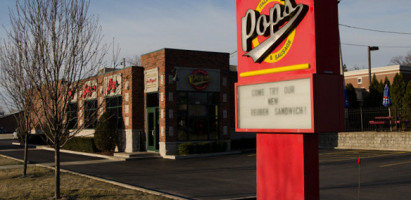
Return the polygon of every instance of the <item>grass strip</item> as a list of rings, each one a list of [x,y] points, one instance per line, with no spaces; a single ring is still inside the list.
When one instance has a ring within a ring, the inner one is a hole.
[[[15,199],[51,199],[54,195],[54,171],[47,168],[36,166],[30,166],[28,169],[28,177],[22,177],[22,168],[6,169],[0,169],[0,200]],[[135,200],[133,199],[150,200],[166,200],[168,198],[129,189],[94,180],[84,177],[62,172],[61,177],[61,192],[63,199],[68,200],[104,199]],[[19,162],[0,156],[0,166],[20,164]]]

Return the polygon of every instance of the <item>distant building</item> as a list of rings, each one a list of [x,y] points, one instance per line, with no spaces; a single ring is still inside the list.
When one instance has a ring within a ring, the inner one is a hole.
[[[23,112],[24,111],[20,111],[18,112],[6,115],[0,117],[0,131],[7,133],[11,133],[15,131],[18,126],[18,122],[17,120],[22,116]]]
[[[402,74],[406,83],[410,80],[411,80],[411,66],[397,65],[391,65],[393,66],[389,66],[374,68],[371,69],[371,80],[375,73],[375,75],[378,81],[379,80],[384,81],[386,76],[391,83],[393,83],[394,76],[397,74]],[[362,69],[360,70],[356,70],[345,72],[344,73],[345,80],[345,84],[351,83],[354,87],[355,88],[362,88],[366,90],[370,89],[369,88],[369,76],[368,69]]]

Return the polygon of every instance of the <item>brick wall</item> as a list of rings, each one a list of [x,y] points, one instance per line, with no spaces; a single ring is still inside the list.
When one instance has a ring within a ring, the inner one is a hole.
[[[165,89],[164,80],[162,84],[161,78],[162,79],[164,79],[165,71],[165,49],[162,49],[151,53],[145,54],[141,56],[141,63],[144,68],[144,70],[148,70],[156,68],[158,68],[159,87],[158,92],[160,98],[160,93],[166,93]],[[165,119],[159,116],[159,126],[160,131],[159,136],[159,141],[164,143],[166,138],[161,134],[161,126],[165,127],[166,123]],[[147,128],[146,117],[147,113],[145,108],[147,107],[147,101],[146,94],[144,94],[144,130],[145,132]],[[165,109],[165,102],[160,102],[159,100],[159,115],[161,115],[161,109]],[[144,88],[144,84],[143,82],[143,86]]]
[[[355,88],[364,88],[368,90],[369,86],[369,77],[368,73],[366,74],[362,74],[354,76],[346,76],[345,79],[345,84],[351,83],[354,87]],[[397,71],[391,71],[393,72],[380,73],[382,74],[377,73],[372,73],[371,76],[371,80],[374,75],[375,74],[377,79],[378,80],[384,82],[386,76],[390,82],[391,83],[393,83],[394,76],[399,72]],[[358,82],[358,78],[360,78],[362,79],[362,83],[359,84]]]

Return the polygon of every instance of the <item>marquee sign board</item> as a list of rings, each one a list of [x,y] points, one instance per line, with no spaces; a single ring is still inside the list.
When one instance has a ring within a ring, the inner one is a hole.
[[[338,75],[301,74],[290,77],[279,76],[269,82],[263,81],[248,83],[237,83],[235,87],[236,97],[235,101],[236,121],[236,132],[243,132],[288,133],[315,133],[341,131],[343,128],[343,86],[342,88],[343,77]]]
[[[271,129],[272,133],[277,131],[274,129],[288,129],[293,132],[310,132],[313,126],[312,99],[311,86],[312,88],[311,79],[309,78],[304,78],[298,79],[284,81],[238,86],[237,90],[238,106],[242,108],[238,112],[238,129],[245,129],[257,130],[261,129]]]

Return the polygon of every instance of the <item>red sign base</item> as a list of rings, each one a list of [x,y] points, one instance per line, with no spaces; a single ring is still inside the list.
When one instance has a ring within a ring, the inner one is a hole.
[[[319,171],[318,148],[318,135],[314,134],[273,134],[257,133],[257,199],[262,200],[269,200],[273,199],[280,200],[319,200]]]

